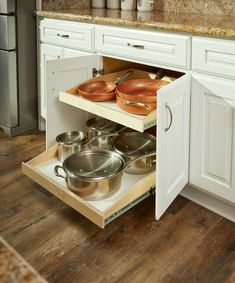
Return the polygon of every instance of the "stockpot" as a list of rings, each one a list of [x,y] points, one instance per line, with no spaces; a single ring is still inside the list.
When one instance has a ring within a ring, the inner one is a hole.
[[[133,160],[126,164],[124,160],[117,152],[102,150],[87,150],[81,152],[75,153],[71,155],[65,159],[62,166],[56,165],[54,171],[56,176],[64,178],[66,181],[70,190],[81,197],[87,200],[100,200],[106,198],[110,196],[114,193],[120,188],[122,179],[123,171],[134,162],[141,158],[139,157]],[[65,174],[65,177],[58,172],[61,168]],[[155,152],[147,155],[155,155]]]

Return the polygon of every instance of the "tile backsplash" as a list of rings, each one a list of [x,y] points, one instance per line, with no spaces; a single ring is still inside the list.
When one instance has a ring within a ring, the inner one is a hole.
[[[230,15],[235,14],[235,0],[190,0],[192,1],[186,0],[154,0],[154,9],[155,11],[183,13],[197,13],[204,14],[225,15]],[[60,9],[64,10],[69,9],[86,9],[91,7],[91,0],[42,0],[43,10],[56,10]]]

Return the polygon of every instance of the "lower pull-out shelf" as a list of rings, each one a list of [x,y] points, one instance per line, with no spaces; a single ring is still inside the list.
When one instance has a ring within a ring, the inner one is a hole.
[[[54,174],[54,167],[60,163],[57,158],[57,145],[56,145],[26,163],[22,163],[22,172],[36,182],[56,196],[64,202],[82,214],[96,224],[102,228],[107,224],[127,210],[145,198],[150,194],[156,183],[156,172],[153,172],[141,175],[123,174],[121,188],[112,196],[103,200],[95,201],[86,201],[69,190],[64,179],[56,177]]]

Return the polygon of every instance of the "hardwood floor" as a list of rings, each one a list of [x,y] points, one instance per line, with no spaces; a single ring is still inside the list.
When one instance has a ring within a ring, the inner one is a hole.
[[[44,135],[39,132],[33,132],[14,138],[8,138],[0,131],[0,234],[44,277],[51,283],[94,282],[153,282],[164,283],[193,282],[207,283],[235,282],[235,224],[179,196],[159,221],[154,221],[154,201],[153,197],[147,199],[111,223],[103,230],[94,225],[84,217],[53,196],[21,173],[20,163],[30,159],[44,150]]]

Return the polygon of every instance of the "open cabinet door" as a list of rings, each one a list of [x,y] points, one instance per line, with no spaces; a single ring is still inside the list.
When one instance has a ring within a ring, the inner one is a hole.
[[[47,62],[46,70],[47,78],[46,82],[47,86],[47,98],[46,131],[46,147],[49,147],[55,143],[55,138],[57,135],[66,131],[75,130],[83,130],[87,119],[87,113],[77,108],[74,108],[59,101],[59,91],[64,91],[93,77],[93,68],[99,69],[102,68],[101,63],[101,57],[98,55],[84,55],[84,56],[59,60],[55,60]]]
[[[159,219],[180,192],[187,183],[188,181],[189,147],[190,101],[190,92],[191,76],[190,74],[186,74],[158,92],[157,124],[157,168],[156,203],[156,219]]]

